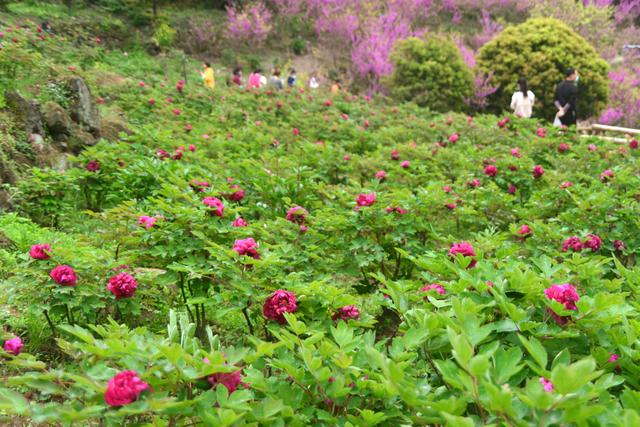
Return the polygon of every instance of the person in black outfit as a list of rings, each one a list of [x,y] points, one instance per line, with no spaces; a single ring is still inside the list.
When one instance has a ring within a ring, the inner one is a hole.
[[[578,94],[578,90],[576,84],[579,79],[578,73],[576,69],[569,69],[566,74],[566,78],[564,81],[557,85],[555,93],[555,101],[554,103],[558,110],[557,116],[563,125],[567,126],[576,125],[577,121],[577,114],[576,107]]]

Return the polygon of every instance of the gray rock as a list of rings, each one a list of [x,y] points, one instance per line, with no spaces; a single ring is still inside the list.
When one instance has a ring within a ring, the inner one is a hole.
[[[28,134],[34,133],[41,134],[45,133],[40,105],[36,100],[29,100],[23,97],[16,91],[11,90],[5,91],[5,99],[7,106],[12,113],[16,120],[16,123]]]
[[[54,140],[66,140],[71,133],[71,130],[73,123],[68,113],[59,104],[50,101],[43,106],[44,120],[50,133]]]
[[[96,138],[90,133],[86,131],[77,125],[72,128],[68,143],[68,148],[74,153],[78,154],[83,149],[88,146],[93,146],[98,142]]]
[[[71,95],[70,110],[71,118],[77,123],[84,126],[95,136],[99,136],[100,128],[100,117],[99,112],[92,99],[90,91],[83,79],[79,77],[72,77],[68,83]]]

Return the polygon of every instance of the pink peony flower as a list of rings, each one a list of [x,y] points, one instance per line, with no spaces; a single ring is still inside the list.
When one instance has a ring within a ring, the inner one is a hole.
[[[614,240],[613,243],[614,249],[618,251],[621,251],[625,249],[625,245],[623,241],[619,240]]]
[[[568,144],[564,143],[560,143],[558,147],[558,152],[563,153],[569,150],[570,148],[570,146]]]
[[[351,159],[352,158],[348,155],[345,155],[343,158],[344,161],[350,161]]]
[[[203,199],[203,204],[209,207],[215,208],[211,211],[211,215],[214,215],[222,218],[224,210],[224,205],[221,200],[215,197],[209,196],[208,196]]]
[[[242,255],[251,257],[255,259],[261,259],[257,251],[258,245],[253,238],[247,238],[245,239],[239,239],[234,242],[233,250],[239,254],[237,255],[244,256]]]
[[[286,214],[286,220],[300,225],[304,224],[306,217],[309,213],[303,207],[299,206],[295,206],[288,210]]]
[[[588,234],[587,237],[583,243],[583,248],[586,249],[590,249],[594,252],[598,251],[600,248],[602,244],[602,240],[601,239],[598,235],[592,234]]]
[[[544,292],[547,298],[558,302],[564,305],[565,309],[570,310],[577,310],[575,303],[580,299],[574,286],[570,284],[564,284],[558,285],[554,284],[549,288],[545,289]],[[559,325],[563,325],[567,323],[571,316],[559,316],[549,308],[549,311]]]
[[[144,81],[140,81],[138,85],[142,88],[146,86],[145,82]]]
[[[208,382],[214,389],[218,384],[222,384],[227,389],[229,394],[230,394],[236,391],[238,387],[242,382],[241,369],[233,372],[220,373],[216,373],[211,375],[207,377]]]
[[[589,144],[588,146],[588,150],[592,152],[597,150],[597,146],[594,144]]]
[[[448,186],[450,185],[446,185],[444,186],[443,187],[443,191],[446,193],[450,193],[452,191],[452,187]]]
[[[442,285],[434,283],[435,284],[430,284],[423,286],[420,290],[423,292],[428,292],[432,290],[441,295],[445,295],[446,291]]]
[[[448,254],[451,257],[456,257],[457,254],[460,254],[466,257],[475,257],[476,254],[471,244],[467,242],[463,241],[461,242],[452,244]],[[477,264],[477,260],[473,259],[467,268],[473,268]]]
[[[450,135],[448,139],[449,142],[454,143],[458,141],[460,137],[460,135],[459,133],[455,133],[451,135]]]
[[[608,361],[610,363],[615,363],[619,358],[618,354],[612,353],[609,358]]]
[[[86,166],[86,170],[90,172],[96,172],[100,170],[100,165],[99,161],[95,160],[92,160],[88,162]]]
[[[363,193],[357,196],[356,202],[358,207],[363,206],[371,206],[376,200],[376,194],[374,193]]]
[[[152,228],[157,221],[157,218],[144,215],[143,215],[139,217],[138,222],[139,225],[143,225],[146,229],[148,229]]]
[[[122,272],[110,278],[109,283],[107,287],[110,292],[114,295],[116,299],[127,298],[133,296],[137,288],[137,283],[134,277],[126,272]]]
[[[517,147],[512,149],[511,148],[511,153],[514,157],[519,158],[521,157],[521,153],[519,151],[519,147]]]
[[[517,232],[518,236],[519,234],[521,238],[524,239],[531,236],[532,235],[532,231],[530,227],[529,226],[525,224],[526,225],[522,225],[520,229]]]
[[[614,177],[614,174],[612,170],[606,169],[606,170],[602,172],[600,176],[600,180],[603,182],[606,182]]]
[[[397,149],[393,149],[391,152],[391,159],[395,161],[399,160],[400,157],[399,153]]]
[[[186,124],[184,128],[185,132],[189,133],[193,130],[193,126],[190,124]]]
[[[547,137],[546,136],[546,129],[545,129],[541,127],[536,130],[536,132],[537,136],[541,138]]]
[[[539,379],[540,384],[542,385],[545,392],[552,392],[554,388],[554,387],[551,381],[545,378],[541,377]]]
[[[386,171],[382,170],[381,170],[377,172],[376,171],[375,178],[381,181],[385,180],[387,176],[387,175]]]
[[[4,351],[5,351],[14,355],[14,356],[18,356],[21,352],[22,351],[23,345],[22,341],[20,337],[14,337],[4,342],[3,347]]]
[[[282,324],[287,323],[283,313],[293,313],[297,311],[297,303],[294,293],[284,290],[276,290],[265,302],[263,308],[263,313],[264,317]]]
[[[496,166],[494,165],[489,165],[484,168],[484,174],[491,177],[495,177],[498,171]]]
[[[177,108],[172,110],[173,114],[177,116],[181,115],[181,110]]]
[[[360,319],[360,314],[358,308],[354,305],[350,305],[339,308],[338,311],[334,314],[333,319],[334,320],[340,319],[346,321],[350,319]]]
[[[406,160],[402,162],[401,163],[401,167],[405,169],[408,169],[410,166],[410,162]]]
[[[153,99],[149,99],[148,102],[150,106],[152,106],[156,103],[155,99],[151,98]]]
[[[75,287],[76,285],[76,275],[73,269],[66,265],[59,265],[54,268],[50,273],[50,277],[59,285]]]
[[[205,192],[208,187],[210,187],[210,183],[207,181],[198,181],[197,179],[193,179],[189,184],[192,189],[197,192]]]
[[[467,184],[468,187],[472,188],[476,188],[481,186],[481,181],[478,179],[473,179],[472,181],[468,181]]]
[[[571,238],[566,239],[562,246],[562,252],[566,252],[569,248],[573,251],[578,252],[582,250],[583,249],[583,245],[580,239],[576,236],[569,237]]]
[[[560,187],[563,189],[565,189],[573,186],[574,184],[572,182],[568,181],[565,181],[561,183]]]
[[[162,149],[158,149],[155,154],[157,155],[155,156],[159,158],[162,160],[170,157],[169,153],[166,151]]]
[[[232,227],[244,227],[248,226],[248,223],[241,217],[237,217],[232,223]]]
[[[51,248],[49,244],[39,244],[33,245],[30,249],[29,254],[32,259],[41,260],[46,260],[50,258],[51,252]]]
[[[456,204],[454,203],[449,203],[445,204],[445,207],[450,210],[454,210],[456,208]]]
[[[146,390],[150,390],[150,385],[140,379],[135,371],[130,370],[121,372],[116,375],[108,382],[105,394],[105,402],[109,405],[115,407],[123,406],[131,403],[137,400],[142,392]]]
[[[294,136],[299,136],[300,134],[300,130],[298,128],[294,128],[292,132]]]
[[[540,165],[535,165],[533,169],[533,177],[536,179],[538,179],[543,176],[544,172],[545,172],[543,167]]]
[[[189,151],[191,152],[195,152],[196,150],[196,146],[194,144],[190,144],[188,147]]]
[[[515,194],[517,190],[516,186],[513,184],[509,184],[508,189],[508,193],[511,194]]]
[[[638,140],[634,139],[632,139],[629,143],[629,148],[632,149],[638,149],[639,145]]]

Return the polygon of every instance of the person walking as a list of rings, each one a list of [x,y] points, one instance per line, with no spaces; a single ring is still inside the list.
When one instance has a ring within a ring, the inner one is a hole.
[[[232,83],[240,87],[242,86],[242,68],[240,67],[235,67],[233,71]]]
[[[510,103],[511,108],[518,117],[531,118],[532,114],[532,110],[535,100],[535,95],[528,88],[527,80],[523,78],[518,79],[519,90],[512,95],[511,105]]]
[[[203,64],[204,70],[201,76],[203,80],[205,86],[209,89],[214,89],[215,87],[215,83],[214,72],[209,62],[204,62]]]
[[[565,80],[556,87],[554,104],[558,110],[555,118],[564,126],[569,126],[576,125],[577,121],[577,111],[576,107],[578,95],[577,83],[579,80],[579,75],[577,69],[571,68],[567,70]]]
[[[247,86],[249,88],[260,88],[261,84],[261,71],[260,69],[256,69],[253,73],[250,74],[248,79]]]
[[[284,82],[280,76],[280,70],[277,68],[273,70],[272,75],[269,80],[269,83],[272,88],[276,90],[282,90],[284,86]]]
[[[297,78],[295,69],[291,68],[289,71],[289,74],[287,80],[287,86],[291,88],[292,87],[294,87],[297,81]]]

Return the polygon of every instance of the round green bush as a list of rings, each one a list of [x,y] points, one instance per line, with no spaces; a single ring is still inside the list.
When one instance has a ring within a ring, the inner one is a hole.
[[[469,98],[473,91],[473,75],[464,62],[458,49],[454,43],[437,36],[428,36],[424,38],[408,38],[397,43],[391,55],[391,59],[394,64],[394,73],[386,80],[386,85],[393,96],[401,100],[414,102],[421,106],[430,108],[436,111],[462,110],[466,108],[465,99]]]
[[[518,25],[506,28],[502,33],[480,49],[477,66],[481,72],[493,73],[493,81],[500,87],[489,99],[490,104],[497,110],[508,108],[512,94],[516,90],[517,80],[521,76],[526,78],[537,99],[533,113],[537,116],[552,119],[557,111],[553,104],[556,85],[564,79],[566,69],[575,68],[579,69],[580,79],[578,85],[578,118],[586,118],[596,115],[605,107],[608,97],[608,65],[588,42],[562,22],[554,19],[544,18],[535,18]]]

